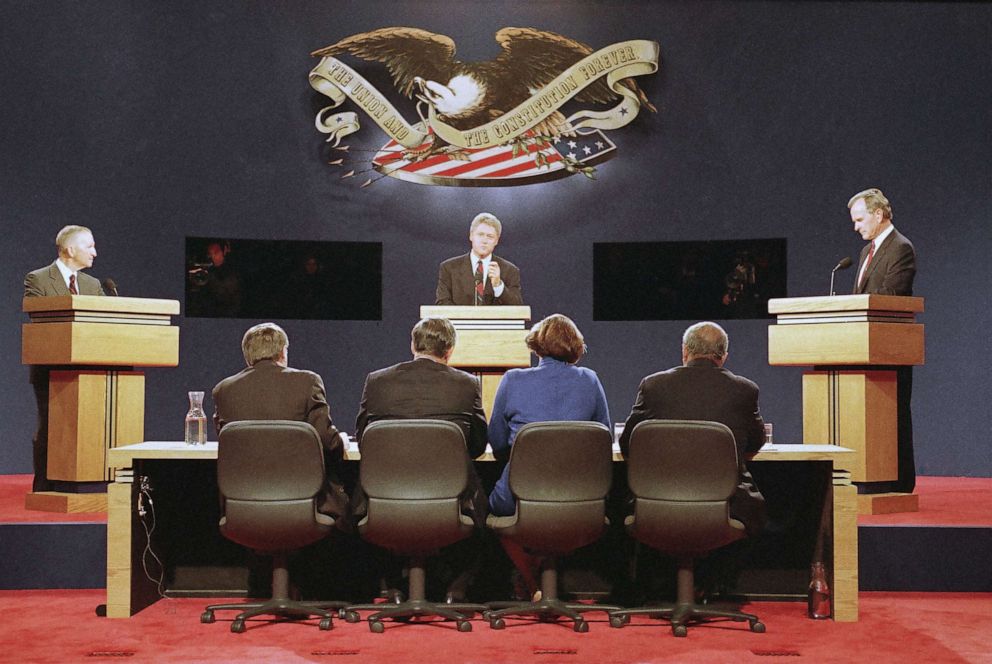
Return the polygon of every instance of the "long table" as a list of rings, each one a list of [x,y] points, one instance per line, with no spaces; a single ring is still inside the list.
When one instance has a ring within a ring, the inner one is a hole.
[[[147,523],[141,520],[153,506],[148,504],[149,497],[168,500],[166,496],[156,495],[157,487],[142,486],[145,478],[156,470],[191,462],[199,467],[201,462],[213,468],[217,455],[217,442],[194,446],[172,441],[149,441],[110,449],[108,455],[108,466],[114,470],[115,480],[108,486],[107,561],[107,617],[127,618],[158,600],[160,596],[158,585],[147,575]],[[831,573],[830,583],[833,593],[833,619],[837,621],[858,621],[858,603],[857,491],[851,480],[850,467],[856,457],[851,449],[830,445],[779,445],[765,445],[754,460],[757,466],[765,464],[809,462],[829,464],[830,480],[819,529],[825,537],[823,554]],[[195,504],[184,507],[191,522],[190,530],[209,524],[195,524],[199,510]],[[345,452],[345,461],[358,461],[358,450],[350,449]],[[211,529],[216,535],[216,521]]]

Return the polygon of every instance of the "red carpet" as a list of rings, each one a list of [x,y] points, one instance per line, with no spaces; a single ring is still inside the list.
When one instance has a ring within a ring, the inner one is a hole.
[[[992,526],[992,478],[930,477],[918,477],[916,491],[919,496],[919,512],[913,513],[873,515],[859,517],[859,525],[917,525],[940,526],[968,526],[985,527]]]
[[[25,495],[30,492],[33,475],[25,474],[23,475],[0,475],[0,523],[53,523],[76,522],[106,522],[106,513],[90,513],[62,514],[25,510],[24,505]]]
[[[766,634],[753,634],[737,623],[691,629],[687,638],[676,639],[665,626],[638,619],[624,630],[611,629],[605,619],[591,615],[589,634],[575,634],[568,626],[509,621],[506,631],[492,631],[484,621],[473,620],[473,633],[459,633],[449,624],[388,626],[384,634],[371,634],[366,625],[336,621],[332,632],[319,632],[314,622],[267,625],[251,621],[245,634],[231,634],[228,619],[202,626],[197,619],[207,599],[164,600],[128,620],[95,617],[93,608],[104,599],[101,591],[0,591],[0,620],[4,626],[0,641],[4,661],[45,663],[121,661],[150,662],[393,662],[401,664],[473,662],[492,664],[507,662],[638,663],[670,662],[707,664],[782,661],[829,663],[870,662],[874,664],[921,662],[936,664],[992,662],[992,635],[987,618],[992,611],[992,594],[862,593],[862,620],[856,624],[808,620],[800,603],[758,603],[747,605],[768,625]]]

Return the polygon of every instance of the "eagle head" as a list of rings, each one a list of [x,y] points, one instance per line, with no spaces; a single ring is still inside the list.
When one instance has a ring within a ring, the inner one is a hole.
[[[419,91],[417,98],[433,106],[439,114],[454,119],[473,114],[483,107],[486,94],[486,87],[482,82],[467,74],[460,74],[453,77],[446,85],[419,77],[415,77],[414,82]]]

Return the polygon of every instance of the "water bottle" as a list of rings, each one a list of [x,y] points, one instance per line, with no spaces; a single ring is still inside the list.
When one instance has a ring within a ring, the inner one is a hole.
[[[808,590],[808,616],[813,619],[829,619],[831,615],[831,592],[827,583],[824,562],[814,562],[811,566],[811,579]]]
[[[200,445],[205,444],[207,440],[206,417],[203,408],[204,391],[190,391],[188,394],[189,397],[190,407],[185,419],[185,443],[188,445]]]

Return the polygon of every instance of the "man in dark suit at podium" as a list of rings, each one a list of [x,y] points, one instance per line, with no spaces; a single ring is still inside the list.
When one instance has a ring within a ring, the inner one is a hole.
[[[916,269],[914,247],[910,241],[896,230],[892,223],[892,209],[888,200],[878,188],[871,188],[854,195],[847,203],[855,230],[869,243],[861,250],[853,293],[912,296]],[[911,405],[912,366],[896,368],[897,395],[898,479],[892,482],[876,482],[869,485],[859,485],[859,491],[873,493],[890,491],[912,493],[915,488],[915,462],[913,448]]]
[[[261,323],[250,328],[243,337],[242,348],[247,367],[240,372],[221,381],[214,388],[212,394],[215,408],[214,421],[218,434],[228,422],[240,420],[290,420],[307,422],[315,428],[323,445],[327,475],[322,496],[318,500],[317,510],[339,521],[339,527],[345,528],[349,501],[338,479],[337,470],[343,456],[343,443],[331,419],[323,382],[319,375],[310,371],[288,368],[288,337],[283,329],[273,323]]]
[[[99,281],[94,277],[84,274],[82,270],[91,267],[97,254],[92,233],[88,228],[76,225],[68,225],[61,229],[56,237],[58,257],[51,265],[29,272],[24,279],[24,297],[40,297],[76,294],[102,296],[104,292]],[[34,476],[32,492],[55,490],[55,484],[47,479],[49,374],[52,366],[32,365],[30,369],[30,381],[33,387],[37,405],[38,421],[33,443],[33,462]]]
[[[472,249],[469,253],[446,260],[440,264],[436,295],[436,305],[519,305],[523,303],[521,290],[519,269],[509,261],[491,255],[501,236],[501,222],[492,214],[484,212],[477,215],[471,223],[469,237]]]

